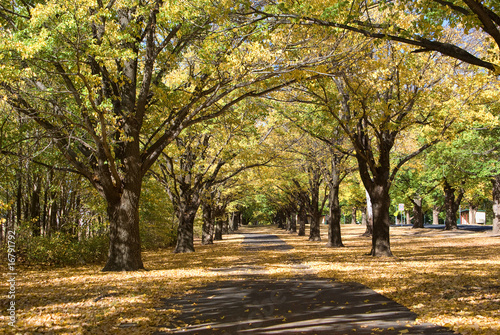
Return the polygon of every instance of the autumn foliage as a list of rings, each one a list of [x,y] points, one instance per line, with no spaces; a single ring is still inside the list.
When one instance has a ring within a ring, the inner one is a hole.
[[[97,334],[145,334],[162,329],[158,326],[171,324],[179,313],[177,309],[157,310],[163,298],[188,294],[211,282],[225,280],[243,280],[238,274],[228,275],[215,270],[246,265],[258,268],[262,267],[270,277],[286,277],[302,275],[304,270],[291,265],[291,261],[302,263],[318,276],[349,282],[359,282],[409,308],[418,314],[417,322],[429,322],[449,327],[464,334],[493,334],[499,332],[500,298],[499,282],[500,274],[500,239],[487,234],[463,231],[451,232],[432,229],[418,230],[397,227],[392,230],[393,252],[397,255],[397,259],[373,258],[363,254],[369,249],[370,240],[360,236],[365,227],[355,225],[342,226],[346,248],[334,249],[325,247],[323,242],[309,242],[307,238],[283,233],[273,227],[245,228],[239,232],[262,232],[276,234],[294,248],[286,251],[249,251],[242,248],[242,234],[227,234],[222,241],[215,241],[215,245],[205,246],[196,241],[197,253],[173,254],[168,251],[145,252],[144,259],[147,271],[111,273],[99,272],[102,265],[56,268],[19,268],[18,273],[19,284],[16,299],[19,314],[14,333]],[[10,330],[5,327],[6,316],[2,315],[1,320],[4,334]],[[2,282],[2,300],[6,301],[6,283]]]

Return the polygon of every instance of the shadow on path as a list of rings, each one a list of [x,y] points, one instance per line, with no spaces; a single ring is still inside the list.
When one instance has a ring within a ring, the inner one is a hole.
[[[340,283],[333,280],[319,278],[310,274],[310,269],[302,264],[290,264],[291,268],[297,265],[300,276],[284,279],[273,279],[266,276],[267,272],[265,267],[253,264],[235,265],[235,267],[211,269],[214,271],[240,277],[240,280],[219,281],[201,288],[195,293],[175,298],[163,299],[163,306],[159,310],[175,309],[179,312],[170,323],[158,326],[158,330],[155,334],[286,334],[326,334],[330,335],[351,334],[455,334],[447,329],[430,324],[413,325],[416,315],[403,306],[358,283]],[[286,251],[294,248],[275,235],[256,233],[243,233],[244,239],[242,245],[245,250],[252,251],[270,250],[277,251]]]
[[[202,288],[196,293],[177,298],[164,299],[164,309],[176,309],[182,311],[171,324],[162,325],[162,330],[155,334],[311,334],[370,334],[374,333],[385,334],[455,334],[445,328],[429,324],[413,325],[416,315],[406,308],[358,283],[340,283],[330,280],[308,276],[285,279],[269,279],[261,278],[218,282]]]
[[[268,251],[273,250],[280,251],[284,251],[293,249],[293,246],[291,246],[277,236],[276,235],[253,233],[243,233],[244,239],[242,244],[245,249],[251,251],[259,251],[264,250]]]

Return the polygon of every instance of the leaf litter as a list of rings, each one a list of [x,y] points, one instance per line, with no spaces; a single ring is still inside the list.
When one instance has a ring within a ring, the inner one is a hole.
[[[210,246],[196,245],[196,253],[172,254],[170,250],[143,252],[143,260],[148,271],[110,273],[100,271],[102,265],[56,268],[25,268],[18,266],[16,293],[16,323],[14,328],[3,326],[9,323],[5,312],[0,316],[1,334],[106,334],[141,334],[153,332],[177,323],[176,318],[181,312],[177,309],[160,310],[161,299],[195,292],[197,288],[215,281],[239,279],[239,275],[213,271],[213,269],[245,265],[264,267],[270,277],[285,278],[297,275],[298,269],[287,265],[290,259],[302,262],[318,276],[345,282],[358,282],[407,307],[418,315],[417,323],[432,323],[450,328],[463,334],[500,334],[500,238],[481,233],[464,232],[451,234],[431,229],[415,230],[403,227],[391,228],[393,259],[366,257],[371,242],[370,238],[361,237],[365,227],[342,225],[345,248],[326,248],[326,231],[321,242],[309,242],[306,237],[299,237],[271,227],[259,227],[250,230],[277,235],[295,248],[285,251],[249,251],[242,248],[237,234],[226,236],[225,240]],[[7,281],[2,281],[2,301],[7,302]]]

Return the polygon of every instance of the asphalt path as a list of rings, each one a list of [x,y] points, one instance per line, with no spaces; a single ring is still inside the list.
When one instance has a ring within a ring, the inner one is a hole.
[[[158,325],[161,330],[154,334],[288,334],[327,334],[331,335],[350,334],[450,334],[457,334],[442,327],[430,324],[415,324],[416,315],[405,307],[358,283],[341,283],[331,279],[319,278],[304,271],[304,275],[283,279],[273,279],[258,271],[248,271],[238,280],[219,281],[197,289],[195,293],[164,299],[162,309],[175,309],[181,312],[168,324]],[[244,234],[243,247],[250,252],[268,251],[285,252],[293,247],[275,235],[261,234]],[[218,269],[223,272],[229,269]]]

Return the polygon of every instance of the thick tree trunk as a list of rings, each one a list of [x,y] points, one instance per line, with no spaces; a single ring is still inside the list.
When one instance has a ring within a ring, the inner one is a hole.
[[[139,228],[139,204],[141,189],[141,183],[140,181],[134,185],[129,185],[123,191],[121,197],[113,201],[113,199],[108,199],[108,206],[107,210],[110,222],[109,233],[110,242],[109,247],[108,260],[102,271],[132,271],[144,268],[141,256],[141,248]]]
[[[298,225],[299,227],[298,232],[298,236],[305,236],[306,227],[307,219],[307,213],[305,207],[302,205],[300,205],[298,215]]]
[[[344,247],[341,236],[341,229],[340,225],[341,217],[341,210],[339,202],[339,183],[337,182],[336,184],[330,185],[329,204],[328,232],[328,240],[327,247]]]
[[[463,194],[463,192],[460,192],[459,196],[455,198],[455,193],[456,189],[453,187],[446,180],[444,181],[445,203],[446,218],[445,223],[445,230],[454,230],[458,229],[457,224],[457,214]]]
[[[230,212],[232,213],[228,213],[228,230],[229,232],[233,232],[234,230],[234,222],[235,216],[234,212]]]
[[[311,219],[310,224],[310,230],[309,241],[321,241],[320,229],[321,223],[321,213],[318,208],[319,206],[319,187],[312,192],[311,197],[310,210],[309,214]]]
[[[214,240],[222,240],[223,230],[223,221],[221,217],[219,217],[215,219],[215,231]]]
[[[276,216],[277,228],[282,229],[284,229],[285,225],[285,221],[284,214],[282,210],[280,210],[277,214]]]
[[[439,223],[439,217],[440,207],[434,204],[432,212],[433,214],[433,220],[432,224],[434,225],[438,225]]]
[[[393,256],[390,247],[390,235],[389,231],[390,223],[389,213],[390,203],[389,188],[381,185],[374,185],[372,194],[370,194],[373,210],[373,226],[372,245],[371,256]]]
[[[178,222],[177,243],[173,253],[187,253],[195,251],[193,238],[194,236],[194,221],[198,207],[197,205],[195,209],[192,207],[182,211],[178,211],[177,216]]]
[[[357,224],[356,218],[357,212],[357,208],[355,207],[352,208],[351,217],[351,224]]]
[[[320,230],[320,225],[321,217],[320,212],[316,211],[312,214],[311,218],[310,229],[309,241],[321,241]]]
[[[202,236],[202,244],[204,245],[213,244],[213,226],[214,228],[212,213],[212,209],[210,205],[208,204],[203,203],[202,205],[203,213]]]
[[[496,175],[492,180],[493,192],[493,226],[492,233],[495,235],[500,235],[500,175]]]
[[[477,207],[473,205],[470,205],[469,208],[469,221],[468,219],[469,224],[474,225],[476,225],[477,224],[476,219]]]
[[[237,231],[239,227],[240,223],[240,214],[237,212],[233,212],[233,231]]]
[[[414,214],[413,221],[413,228],[424,228],[424,220],[422,208],[422,199],[419,195],[412,200],[413,206],[413,216]]]
[[[297,213],[293,212],[292,213],[290,217],[290,224],[289,233],[296,233],[297,231]]]

